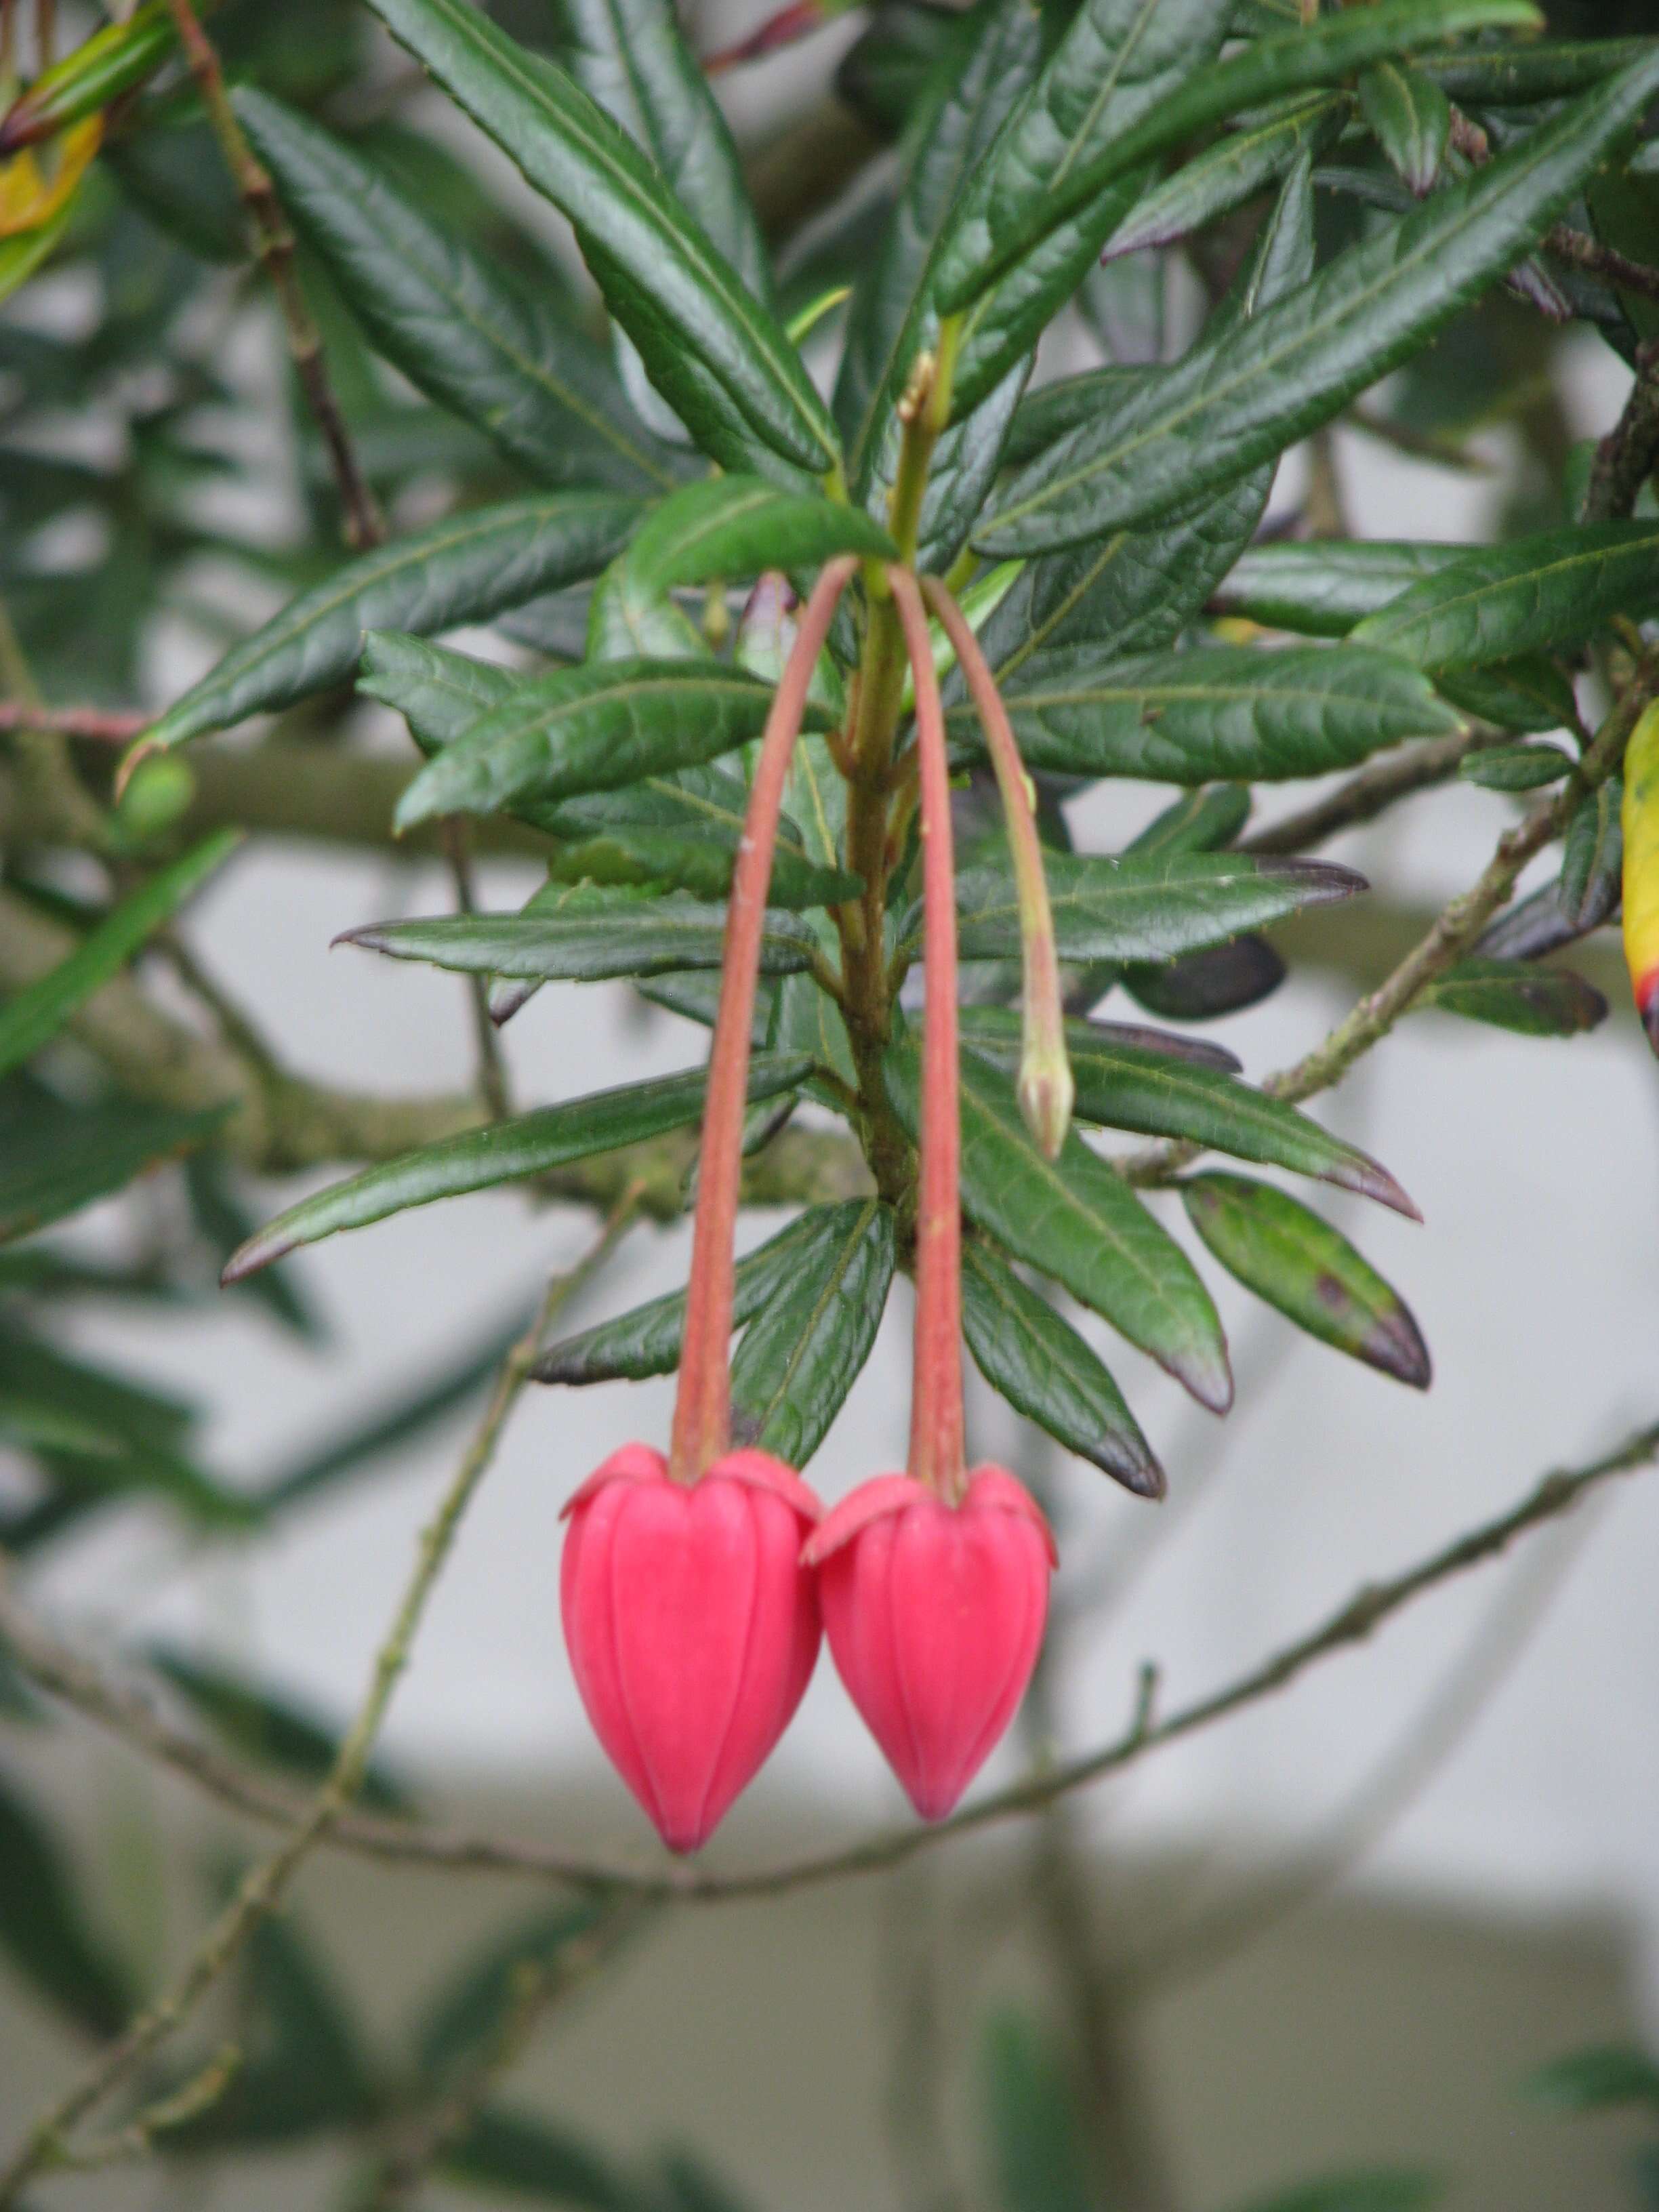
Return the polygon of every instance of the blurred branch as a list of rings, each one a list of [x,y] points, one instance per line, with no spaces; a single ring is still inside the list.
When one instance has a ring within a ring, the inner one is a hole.
[[[282,1845],[252,1869],[179,1977],[110,2043],[76,2083],[35,2122],[0,2173],[0,2212],[16,2204],[20,2189],[35,2172],[74,2158],[70,2131],[185,2021],[235,1959],[257,1925],[278,1907],[304,1860],[340,1820],[362,1783],[376,1739],[462,1519],[491,1462],[505,1424],[526,1383],[546,1330],[559,1308],[607,1254],[635,1212],[631,1197],[618,1205],[586,1255],[570,1271],[553,1279],[530,1328],[503,1363],[491,1400],[433,1518],[421,1535],[414,1566],[379,1651],[359,1710],[340,1745],[326,1781]]]
[[[1586,521],[1629,517],[1641,491],[1659,465],[1659,342],[1651,342],[1637,350],[1635,380],[1618,423],[1596,448],[1584,501],[1583,515]]]
[[[1259,854],[1291,855],[1305,852],[1340,831],[1371,821],[1401,799],[1451,780],[1465,756],[1484,746],[1506,742],[1505,733],[1482,729],[1429,740],[1373,763],[1310,805],[1237,841],[1237,849]]]
[[[883,1832],[849,1848],[747,1873],[715,1875],[681,1869],[665,1875],[570,1856],[537,1844],[339,1812],[319,1840],[383,1860],[542,1878],[581,1888],[706,1902],[770,1895],[895,1866],[957,1835],[1039,1811],[1056,1797],[1126,1768],[1145,1755],[1279,1692],[1330,1654],[1368,1640],[1384,1623],[1426,1593],[1505,1552],[1519,1537],[1568,1513],[1588,1492],[1659,1458],[1659,1423],[1656,1421],[1584,1468],[1549,1474],[1513,1508],[1462,1534],[1389,1581],[1364,1586],[1323,1620],[1230,1683],[1159,1718],[1155,1711],[1157,1670],[1143,1668],[1132,1719],[1119,1737],[1089,1755],[1048,1767],[937,1825]],[[0,1574],[0,1636],[27,1678],[235,1808],[264,1820],[294,1821],[305,1814],[304,1805],[167,1723],[136,1691],[112,1680],[92,1659],[64,1643],[33,1616]]]
[[[143,712],[69,707],[52,708],[4,701],[0,703],[0,735],[27,730],[43,731],[69,738],[125,744],[141,733],[155,717]]]
[[[217,54],[201,27],[191,0],[167,0],[179,43],[202,100],[212,131],[247,216],[255,252],[264,270],[278,303],[294,367],[326,449],[339,495],[349,544],[359,550],[383,542],[386,530],[377,501],[362,471],[330,380],[319,331],[303,297],[294,265],[295,242],[271,179],[248,144],[229,103]]]

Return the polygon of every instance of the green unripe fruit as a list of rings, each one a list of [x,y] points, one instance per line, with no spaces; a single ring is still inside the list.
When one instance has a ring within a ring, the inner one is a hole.
[[[178,755],[159,754],[139,763],[125,788],[116,808],[116,821],[125,840],[136,846],[149,844],[175,825],[186,812],[196,797],[196,779],[187,762]]]

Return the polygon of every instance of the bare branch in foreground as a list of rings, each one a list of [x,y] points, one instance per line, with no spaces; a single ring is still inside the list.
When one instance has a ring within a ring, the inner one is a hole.
[[[1146,1753],[1279,1691],[1330,1653],[1361,1642],[1419,1596],[1505,1551],[1516,1538],[1567,1513],[1588,1491],[1651,1463],[1659,1454],[1659,1420],[1583,1468],[1550,1474],[1510,1510],[1471,1529],[1389,1581],[1364,1588],[1326,1619],[1231,1683],[1158,1719],[1152,1703],[1156,1672],[1142,1668],[1133,1717],[1117,1739],[1081,1759],[1051,1766],[977,1802],[936,1826],[885,1831],[848,1848],[746,1873],[703,1874],[689,1869],[653,1875],[625,1864],[595,1863],[528,1842],[342,1812],[319,1841],[384,1860],[536,1878],[582,1888],[705,1903],[771,1894],[897,1865],[951,1837],[1036,1812],[1056,1797],[1124,1769]],[[0,1576],[0,1634],[20,1669],[34,1682],[222,1802],[257,1818],[292,1826],[306,1816],[307,1805],[167,1723],[137,1690],[114,1682],[92,1661],[60,1640],[25,1607],[7,1579]]]

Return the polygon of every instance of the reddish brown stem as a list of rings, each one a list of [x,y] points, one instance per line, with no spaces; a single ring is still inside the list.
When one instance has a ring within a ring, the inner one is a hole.
[[[909,1473],[952,1504],[959,1502],[966,1486],[961,1335],[958,1060],[955,890],[946,738],[927,617],[915,581],[907,570],[888,571],[914,675],[923,871],[925,1002],[918,1206],[915,1231],[916,1298]]]
[[[740,1184],[750,1040],[761,944],[778,819],[808,690],[839,598],[857,564],[850,556],[825,567],[806,604],[764,728],[732,888],[724,941],[722,980],[711,1051],[698,1173],[698,1193],[684,1340],[670,1454],[671,1473],[678,1481],[693,1482],[728,1448],[730,1392],[728,1362],[734,1291],[734,1237]]]
[[[978,712],[1000,791],[1018,896],[1023,955],[1023,1054],[1018,1088],[1022,1112],[1042,1152],[1051,1159],[1060,1153],[1070,1121],[1075,1090],[1066,1048],[1063,1002],[1053,921],[1041,848],[1024,765],[1007,712],[976,638],[949,591],[938,579],[927,578],[921,586],[954,648]]]

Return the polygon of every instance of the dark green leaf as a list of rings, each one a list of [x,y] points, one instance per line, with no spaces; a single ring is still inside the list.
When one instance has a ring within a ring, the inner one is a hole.
[[[1459,763],[1458,774],[1462,780],[1491,789],[1507,792],[1528,791],[1558,781],[1570,772],[1574,763],[1562,749],[1552,745],[1516,744],[1487,746],[1468,755]]]
[[[907,165],[896,205],[866,270],[854,288],[834,409],[846,436],[850,480],[859,498],[878,513],[896,466],[902,429],[896,411],[918,355],[937,346],[940,328],[931,279],[935,248],[965,183],[984,161],[1011,109],[1034,76],[1039,58],[1040,26],[1033,10],[1019,0],[979,0],[933,70],[910,128]],[[988,404],[983,419],[947,430],[935,451],[921,537],[929,564],[947,567],[993,471],[1019,380],[1014,390]]]
[[[602,1091],[445,1139],[335,1184],[279,1215],[234,1255],[224,1273],[231,1282],[295,1249],[342,1231],[367,1225],[407,1208],[540,1174],[592,1155],[611,1151],[698,1120],[707,1083],[706,1072],[696,1070]],[[761,1055],[750,1064],[749,1096],[756,1100],[798,1086],[811,1065],[801,1055]]]
[[[1308,635],[1340,637],[1414,585],[1457,563],[1472,548],[1455,544],[1321,540],[1262,544],[1247,549],[1211,597],[1212,612],[1242,617],[1265,626]]]
[[[1623,842],[1621,819],[1623,786],[1620,777],[1609,777],[1583,801],[1575,812],[1566,834],[1558,897],[1564,918],[1575,933],[1583,934],[1608,921],[1620,902],[1622,884]]]
[[[1382,4],[1306,25],[1287,37],[1262,40],[1224,64],[1204,68],[1224,25],[1225,9],[1211,37],[1200,42],[1196,21],[1182,24],[1194,41],[1191,76],[1170,56],[1170,78],[1156,88],[1160,97],[1115,115],[1105,131],[1088,106],[1097,86],[1078,27],[1057,51],[1037,91],[1066,94],[1058,79],[1064,64],[1075,80],[1070,106],[1085,107],[1079,129],[1062,115],[1026,114],[1004,137],[998,155],[966,200],[948,241],[937,283],[945,310],[960,311],[1115,182],[1231,116],[1306,89],[1332,85],[1368,64],[1429,46],[1440,37],[1489,26],[1537,27],[1536,9],[1509,0],[1383,0]]]
[[[1659,84],[1659,56],[1598,88],[1472,176],[1443,190],[1383,234],[1347,249],[1310,281],[1240,327],[1202,341],[1146,396],[1101,429],[1077,431],[1012,483],[975,541],[988,554],[1030,554],[1081,541],[1178,505],[1245,473],[1338,413],[1359,392],[1406,359],[1536,242],[1613,143],[1629,129]],[[1355,26],[1384,15],[1380,7],[1346,11],[1338,23]]]
[[[1224,783],[1185,792],[1164,808],[1125,848],[1126,854],[1151,856],[1166,853],[1216,851],[1232,843],[1249,821],[1252,797],[1244,785]]]
[[[347,679],[357,665],[364,632],[378,629],[430,632],[484,618],[552,589],[594,575],[618,553],[641,513],[637,502],[609,495],[568,493],[471,509],[354,559],[234,648],[153,726],[149,742],[165,747],[295,701]]]
[[[454,971],[544,981],[556,980],[586,981],[722,966],[726,917],[723,908],[684,898],[580,884],[553,886],[521,914],[453,915],[364,926],[337,939],[396,958],[424,962]],[[781,912],[770,915],[760,947],[761,973],[774,975],[807,968],[817,947],[811,926]]]
[[[1164,960],[1270,923],[1297,910],[1350,897],[1364,887],[1364,878],[1333,864],[1231,854],[1179,853],[1115,859],[1050,852],[1045,860],[1060,959],[1079,962]],[[1017,957],[1019,947],[1018,906],[1011,872],[988,866],[964,871],[957,881],[962,957],[972,959]]]
[[[1428,985],[1419,1003],[1523,1035],[1561,1037],[1583,1033],[1597,1026],[1609,1012],[1607,1000],[1599,991],[1570,969],[1540,967],[1528,961],[1468,957]]]
[[[963,1328],[974,1358],[987,1380],[1022,1414],[1139,1496],[1158,1498],[1166,1492],[1165,1477],[1113,1378],[1091,1346],[1066,1321],[978,1237],[964,1243],[963,1261]]]
[[[1442,695],[1468,714],[1516,734],[1539,733],[1575,726],[1577,709],[1572,687],[1558,664],[1541,655],[1531,654],[1480,669],[1443,673],[1435,679]]]
[[[1133,963],[1123,969],[1124,986],[1144,1009],[1162,1019],[1193,1022],[1215,1019],[1259,1004],[1280,987],[1288,973],[1283,958],[1265,939],[1247,933],[1222,945],[1200,950],[1164,964]]]
[[[1231,1402],[1231,1387],[1224,1339],[1207,1293],[1183,1253],[1109,1164],[1072,1133],[1057,1160],[1049,1162],[1037,1151],[1024,1126],[1012,1083],[970,1051],[962,1060],[962,1186],[963,1211],[1011,1254],[1053,1278],[1171,1372],[1201,1403],[1219,1413]],[[884,1067],[891,1103],[914,1138],[919,1127],[919,1064],[908,1038],[890,1048]]]
[[[773,696],[768,686],[744,672],[714,663],[619,659],[553,672],[519,686],[501,705],[483,714],[427,764],[399,799],[395,819],[400,830],[432,817],[457,812],[483,813],[524,800],[554,800],[629,784],[645,776],[702,763],[760,735]]]
[[[392,630],[370,629],[363,638],[357,690],[401,713],[422,752],[430,758],[494,708],[511,698],[523,680],[508,667],[483,661],[416,635]]]
[[[1066,1025],[1067,1052],[1076,1085],[1075,1116],[1079,1121],[1147,1135],[1187,1139],[1234,1157],[1290,1170],[1355,1191],[1417,1219],[1417,1210],[1393,1176],[1369,1156],[1331,1134],[1295,1108],[1212,1067],[1126,1044],[1075,1023]],[[1019,1053],[1018,1017],[998,1008],[963,1010],[963,1035],[974,1048],[1010,1072],[1017,1068]]]
[[[1456,714],[1435,697],[1427,678],[1402,659],[1350,646],[1265,652],[1248,647],[1218,647],[1127,662],[1091,646],[1046,652],[1037,670],[1004,685],[1006,703],[1027,768],[1085,776],[1136,776],[1182,784],[1285,780],[1353,766],[1377,750],[1413,736],[1441,733],[1457,726]],[[957,750],[980,754],[983,740],[970,706],[952,708],[948,724]]]
[[[750,579],[764,569],[814,569],[841,553],[854,553],[886,561],[898,557],[889,535],[864,511],[824,498],[785,491],[759,478],[726,475],[685,487],[655,508],[631,545],[626,565],[645,589],[662,592],[711,580]]]
[[[1588,2047],[1552,2062],[1528,2077],[1522,2087],[1531,2100],[1555,2109],[1576,2112],[1632,2107],[1659,2110],[1659,2066],[1644,2051],[1632,2045],[1607,2045]]]
[[[891,1210],[873,1199],[833,1211],[842,1218],[840,1233],[802,1251],[786,1284],[761,1306],[745,1331],[732,1366],[732,1431],[733,1444],[758,1447],[799,1470],[805,1468],[830,1428],[869,1355],[879,1328],[895,1266],[895,1232]]]
[[[0,1075],[27,1060],[58,1032],[77,1006],[114,976],[241,842],[239,831],[219,831],[145,883],[110,911],[64,962],[7,1001],[0,1012]]]
[[[785,332],[749,292],[729,262],[690,216],[619,125],[564,72],[522,50],[468,0],[372,0],[376,14],[576,227],[585,255],[614,315],[637,347],[653,383],[713,457],[726,467],[820,476],[835,464],[837,444],[826,413]]]
[[[970,175],[939,252],[932,292],[939,309],[959,309],[957,273],[987,234],[1013,212],[1056,200],[1101,150],[1129,139],[1186,80],[1206,75],[1225,32],[1227,0],[1085,0],[985,161]],[[1097,187],[1070,201],[1065,213],[1032,238],[1029,252],[1005,260],[996,284],[975,301],[962,320],[956,372],[954,418],[959,422],[1021,364],[1054,313],[1068,301],[1133,204],[1144,179],[1139,161],[1118,168]]]
[[[757,301],[770,304],[771,271],[764,240],[744,187],[732,137],[697,58],[685,42],[671,0],[557,0],[565,64],[580,86],[635,142]]]
[[[984,2106],[999,2206],[1006,2212],[1090,2212],[1098,2201],[1088,2179],[1081,2120],[1070,2075],[1060,2053],[1033,2019],[1023,2013],[1003,2009],[992,2016],[985,2034]]]
[[[1659,522],[1614,520],[1584,524],[1474,551],[1413,586],[1355,629],[1353,640],[1395,653],[1432,673],[1472,668],[1580,646],[1617,614],[1638,619],[1659,609]]]
[[[320,1784],[332,1769],[339,1747],[339,1732],[299,1700],[252,1680],[225,1663],[199,1660],[169,1644],[154,1644],[145,1653],[149,1664],[163,1675],[228,1745],[255,1761],[313,1784]],[[407,1793],[378,1760],[370,1765],[359,1793],[363,1802],[389,1811],[407,1809],[410,1802]]]
[[[544,1382],[578,1386],[621,1378],[637,1380],[672,1371],[678,1365],[687,1297],[684,1291],[659,1297],[562,1341],[542,1354],[532,1371],[535,1378]],[[808,1209],[773,1237],[737,1262],[733,1324],[740,1328],[786,1292],[803,1272],[823,1276],[836,1254],[845,1250],[852,1231],[864,1222],[867,1201],[857,1200]]]
[[[1446,94],[1428,73],[1394,62],[1382,62],[1365,70],[1358,81],[1360,110],[1388,161],[1415,197],[1425,197],[1436,184],[1446,152],[1452,119]]]
[[[981,643],[1001,683],[1043,681],[1048,653],[1088,647],[1116,657],[1150,653],[1171,647],[1250,542],[1270,490],[1270,475],[1260,471],[1183,514],[1148,529],[1115,532],[1099,543],[1029,562],[985,627]]]
[[[21,1121],[0,1109],[0,1243],[27,1234],[120,1189],[148,1169],[206,1144],[223,1126],[230,1107],[199,1113],[183,1113],[123,1103],[72,1111],[65,1108],[45,1125],[31,1117]]]
[[[599,2212],[639,2212],[638,2193],[599,2154],[577,2137],[517,2109],[491,2105],[478,2114],[465,2135],[442,2150],[440,2161],[446,2172],[492,2190]]]
[[[1231,1174],[1211,1173],[1189,1178],[1181,1187],[1189,1218],[1211,1252],[1241,1283],[1312,1335],[1415,1388],[1426,1389],[1431,1379],[1431,1359],[1415,1322],[1398,1296],[1341,1235],[1298,1201],[1268,1186]]]
[[[1482,47],[1469,45],[1446,53],[1427,52],[1419,57],[1419,66],[1433,76],[1450,100],[1480,107],[1523,106],[1553,101],[1587,89],[1656,51],[1653,40],[1609,38],[1573,43],[1522,40]]]
[[[0,1780],[0,1950],[40,1995],[86,2033],[101,2039],[118,2033],[134,2006],[127,1979],[88,1922],[77,1881],[64,1847],[40,1815],[9,1784]]]
[[[1224,137],[1176,169],[1168,179],[1141,196],[1106,243],[1105,260],[1182,240],[1243,204],[1287,172],[1305,149],[1319,151],[1347,113],[1347,101],[1334,94],[1316,93],[1271,111]]]
[[[592,592],[583,651],[575,657],[592,662],[639,658],[662,660],[707,660],[710,647],[688,614],[663,591],[639,577],[629,556],[624,556],[608,569]],[[652,522],[662,510],[653,510]]]
[[[604,1918],[605,1908],[593,1899],[557,1905],[519,1920],[492,1937],[450,1978],[422,2016],[416,2031],[416,2057],[422,2075],[428,2079],[450,2076],[492,2051],[514,2009],[517,1984],[521,1973],[556,1972],[568,1949],[588,1936]]]

